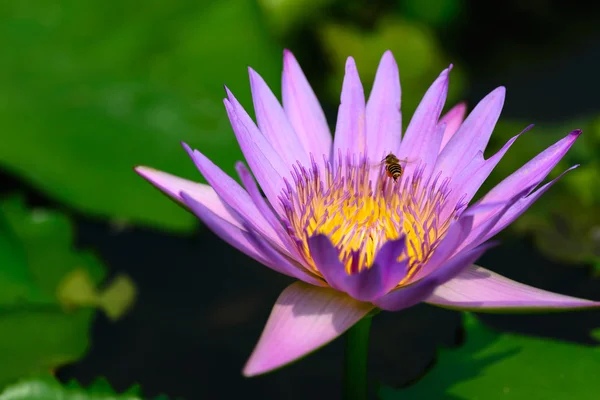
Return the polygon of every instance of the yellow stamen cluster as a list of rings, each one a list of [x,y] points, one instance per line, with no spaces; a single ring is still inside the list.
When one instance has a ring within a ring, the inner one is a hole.
[[[288,183],[281,198],[287,217],[287,224],[289,232],[298,244],[299,249],[309,265],[318,273],[318,269],[311,256],[307,243],[309,237],[319,233],[327,235],[340,253],[340,259],[350,275],[373,265],[378,251],[385,242],[406,235],[406,251],[400,258],[409,257],[409,272],[405,280],[410,278],[427,260],[447,230],[454,213],[440,222],[439,216],[447,194],[447,182],[443,182],[438,186],[435,180],[430,187],[421,185],[421,170],[417,170],[411,177],[404,177],[396,182],[385,175],[383,167],[375,171],[366,160],[354,165],[349,160],[339,161],[335,167],[326,161],[324,171],[320,171],[315,162],[309,170],[303,167],[293,168],[294,184]]]

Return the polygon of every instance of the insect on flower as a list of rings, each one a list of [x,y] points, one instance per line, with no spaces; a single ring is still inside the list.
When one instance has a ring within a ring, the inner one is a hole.
[[[385,164],[385,168],[386,174],[389,178],[391,178],[395,181],[401,177],[403,173],[403,166],[400,164],[402,163],[406,164],[411,162],[406,158],[402,160],[398,159],[398,157],[391,152],[379,163],[375,166],[380,166]]]

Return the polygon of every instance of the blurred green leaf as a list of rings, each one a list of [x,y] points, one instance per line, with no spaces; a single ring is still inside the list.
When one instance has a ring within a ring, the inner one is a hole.
[[[318,17],[322,10],[334,3],[336,0],[257,0],[266,16],[269,24],[274,31],[280,35],[289,33],[300,26],[312,23]]]
[[[399,66],[402,89],[402,103],[403,125],[407,125],[409,120],[425,92],[444,68],[447,68],[450,62],[444,54],[434,33],[425,26],[398,19],[385,18],[371,31],[364,31],[354,26],[330,22],[323,25],[319,30],[319,35],[334,71],[329,80],[329,90],[332,101],[338,101],[345,69],[346,58],[351,55],[355,58],[365,91],[369,94],[381,56],[387,50],[391,50]],[[448,103],[451,104],[459,101],[465,82],[464,71],[455,65],[451,75],[451,82],[449,90]]]
[[[58,3],[35,0],[24,2],[12,1],[0,3],[0,42],[6,55],[0,66],[0,123],[3,131],[0,164],[58,200],[89,214],[187,231],[195,225],[195,218],[162,196],[133,172],[132,167],[137,164],[148,165],[196,180],[202,180],[179,143],[184,141],[203,152],[232,175],[235,161],[242,158],[222,104],[223,84],[227,84],[245,106],[251,106],[246,66],[251,64],[278,92],[280,77],[280,53],[263,26],[257,4],[251,0],[176,1],[158,0],[141,6],[133,0],[121,2],[63,0]]]
[[[96,288],[104,280],[105,270],[98,260],[89,253],[75,251],[72,244],[72,229],[70,221],[61,213],[40,209],[30,210],[25,207],[21,198],[14,196],[0,202],[0,257],[3,273],[0,278],[0,353],[6,362],[0,364],[0,387],[22,377],[48,372],[61,365],[78,360],[84,355],[89,343],[88,333],[94,314],[94,307],[104,308],[113,319],[120,316],[132,305],[135,289],[131,294],[131,287],[124,288],[122,282],[110,285],[103,291]],[[110,301],[107,307],[105,298],[107,291]]]
[[[0,213],[0,258],[2,262],[2,267],[0,270],[0,282],[9,282],[10,284],[4,286],[0,292],[0,304],[6,305],[18,303],[24,299],[42,303],[51,301],[49,296],[45,296],[41,289],[35,285],[33,275],[29,272],[25,251],[21,243],[12,230],[9,221],[4,213]]]
[[[465,318],[466,343],[457,349],[442,349],[436,364],[423,378],[413,385],[404,389],[381,388],[380,395],[382,400],[436,399],[455,400],[462,399],[466,400],[483,399],[488,400],[503,399],[528,400],[567,399],[590,400],[597,399],[600,388],[600,382],[596,377],[600,363],[600,346],[592,347],[512,334],[499,333],[487,328],[472,315],[467,314]]]
[[[64,277],[78,267],[84,267],[91,277],[94,283],[98,284],[104,279],[106,272],[97,258],[87,251],[81,251],[75,252],[73,246],[73,231],[72,224],[68,217],[60,212],[39,208],[33,210],[26,208],[22,197],[14,195],[0,202],[0,214],[8,223],[8,229],[16,238],[25,251],[27,267],[37,286],[43,289],[48,295],[55,295],[58,285]]]
[[[52,400],[56,399],[67,400],[143,400],[138,388],[131,389],[121,394],[116,393],[105,379],[98,379],[87,388],[83,388],[77,383],[73,381],[63,387],[55,379],[47,377],[48,378],[38,378],[21,381],[6,388],[0,395],[0,400]]]
[[[4,362],[0,363],[0,388],[20,378],[24,377],[52,372],[57,367],[76,361],[84,356],[89,344],[89,327],[93,320],[94,313],[92,309],[82,309],[66,314],[58,304],[52,306],[43,307],[26,306],[4,309],[0,311],[0,353]]]

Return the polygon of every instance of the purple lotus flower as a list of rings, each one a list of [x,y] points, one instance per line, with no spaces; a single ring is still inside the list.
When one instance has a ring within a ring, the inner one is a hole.
[[[250,68],[249,73],[258,127],[229,90],[224,101],[231,124],[248,164],[267,199],[263,198],[249,170],[240,161],[236,166],[243,188],[200,152],[183,145],[210,186],[185,180],[144,166],[135,170],[159,189],[194,212],[208,227],[231,245],[274,270],[299,280],[281,292],[260,339],[243,372],[248,376],[264,373],[297,359],[336,338],[376,308],[395,312],[422,302],[445,307],[478,311],[521,309],[564,309],[598,307],[600,303],[556,294],[520,284],[473,264],[490,245],[486,241],[513,222],[559,178],[537,188],[582,132],[573,131],[509,176],[473,205],[468,205],[481,185],[519,135],[512,138],[494,155],[484,160],[484,151],[503,106],[506,89],[499,87],[483,99],[463,122],[466,107],[459,105],[440,118],[446,98],[450,68],[444,70],[427,91],[401,138],[400,85],[397,65],[390,51],[383,55],[369,99],[365,101],[364,92],[352,57],[347,62],[333,143],[323,111],[293,54],[285,51],[282,84],[283,108],[261,77]],[[397,181],[388,176],[382,160],[389,152],[397,156],[404,171]]]

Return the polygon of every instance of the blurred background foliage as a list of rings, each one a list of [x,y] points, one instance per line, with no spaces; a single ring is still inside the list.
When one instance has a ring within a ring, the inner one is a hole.
[[[40,209],[28,210],[20,197],[11,197],[0,203],[0,255],[2,262],[0,301],[0,353],[4,362],[0,363],[0,387],[16,379],[42,373],[47,373],[63,365],[77,360],[84,355],[89,345],[88,338],[95,308],[102,309],[111,319],[118,319],[132,304],[135,294],[135,286],[126,276],[116,276],[106,287],[98,288],[106,279],[105,268],[95,256],[88,252],[75,251],[72,247],[72,230],[70,220],[61,213]]]
[[[276,94],[280,92],[282,48],[294,51],[324,107],[330,123],[334,124],[346,56],[354,56],[367,94],[383,51],[392,49],[401,74],[403,122],[406,126],[423,93],[443,68],[454,63],[447,108],[466,99],[470,109],[495,86],[508,85],[507,108],[490,140],[489,155],[532,122],[537,126],[522,136],[494,171],[482,193],[574,128],[585,132],[553,173],[553,177],[573,164],[581,164],[544,195],[503,237],[533,238],[537,250],[565,265],[595,267],[600,274],[600,103],[592,96],[565,95],[584,65],[571,66],[568,52],[596,37],[600,7],[556,1],[506,2],[500,9],[472,0],[175,0],[155,0],[142,4],[133,1],[9,0],[0,3],[0,43],[5,54],[0,63],[0,163],[6,184],[0,206],[0,254],[4,266],[0,274],[0,350],[3,362],[0,367],[0,387],[21,378],[49,372],[83,357],[88,349],[90,328],[96,308],[115,321],[129,310],[137,293],[134,283],[125,275],[117,275],[90,252],[77,249],[72,220],[89,219],[121,229],[135,226],[180,236],[192,234],[198,225],[194,217],[159,194],[131,170],[135,164],[149,165],[187,178],[203,181],[179,144],[181,140],[200,150],[235,178],[234,162],[242,158],[222,105],[225,83],[250,111],[251,101],[246,66],[251,66],[261,74]],[[516,97],[510,89],[527,86],[514,77],[517,70],[536,78],[543,75],[555,85],[528,88],[545,102],[532,102],[527,95]],[[524,338],[499,336],[497,353],[530,343]],[[444,352],[447,363],[460,363],[480,348]],[[485,379],[457,389],[458,394],[469,397]],[[50,391],[71,390],[54,383],[31,381]],[[475,320],[468,319],[467,329],[490,338]],[[583,354],[586,360],[597,355],[574,346],[569,354]],[[598,81],[588,83],[589,93],[598,93]],[[549,344],[550,351],[567,351],[559,345]],[[93,399],[129,398],[109,395]],[[498,374],[511,368],[509,362]]]

